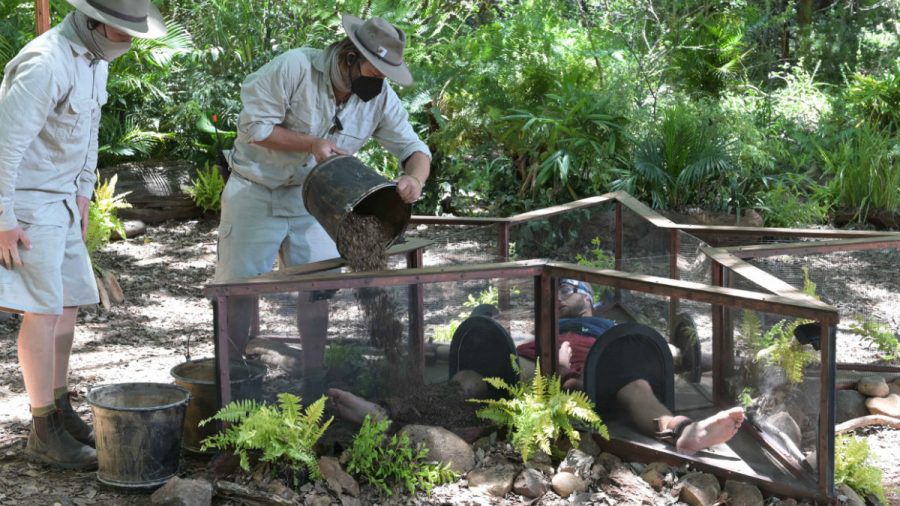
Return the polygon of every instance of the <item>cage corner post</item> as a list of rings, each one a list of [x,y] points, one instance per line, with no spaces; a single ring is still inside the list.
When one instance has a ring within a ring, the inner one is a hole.
[[[541,274],[535,277],[535,331],[536,355],[541,359],[540,370],[535,372],[547,376],[557,372],[558,364],[557,344],[558,340],[556,290],[558,286],[558,279],[544,270]]]
[[[35,0],[35,33],[37,37],[50,29],[50,9],[49,0]]]
[[[230,380],[230,350],[227,321],[228,315],[228,296],[217,295],[213,303],[213,318],[215,365],[215,370],[218,389],[219,408],[223,407],[231,401]]]
[[[412,360],[413,374],[417,380],[425,381],[424,321],[424,296],[422,284],[417,283],[408,285],[408,305],[409,311],[408,344]],[[406,254],[407,269],[421,268],[423,264],[423,248],[418,248]]]

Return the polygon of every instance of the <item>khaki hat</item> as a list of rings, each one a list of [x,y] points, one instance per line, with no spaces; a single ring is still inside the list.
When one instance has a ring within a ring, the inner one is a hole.
[[[163,18],[157,8],[148,0],[66,0],[74,7],[88,17],[122,31],[134,37],[152,39],[162,37],[167,31]]]
[[[356,47],[370,63],[390,80],[402,86],[407,86],[413,83],[412,75],[403,60],[403,53],[405,46],[405,33],[378,16],[365,21],[355,16],[348,14],[342,14],[342,23],[345,31]]]

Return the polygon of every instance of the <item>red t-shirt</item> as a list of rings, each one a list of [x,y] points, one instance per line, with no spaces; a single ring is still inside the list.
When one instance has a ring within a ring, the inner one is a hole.
[[[570,343],[572,353],[570,363],[572,372],[561,379],[565,380],[574,377],[580,377],[585,365],[587,356],[596,339],[590,336],[586,336],[575,332],[569,332],[558,335],[558,344],[565,342]],[[536,360],[536,341],[529,341],[518,346],[517,349],[519,356],[533,361]]]

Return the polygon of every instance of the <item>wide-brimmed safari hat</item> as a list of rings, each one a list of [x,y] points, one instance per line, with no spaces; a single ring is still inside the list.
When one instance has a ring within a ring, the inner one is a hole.
[[[122,31],[134,37],[151,39],[162,37],[167,31],[164,21],[159,11],[150,0],[66,0],[74,7],[88,17]]]
[[[413,83],[412,75],[403,60],[403,54],[405,46],[405,33],[378,16],[365,21],[355,16],[348,14],[342,14],[342,22],[345,32],[357,48],[370,63],[390,80],[402,86],[407,86]]]

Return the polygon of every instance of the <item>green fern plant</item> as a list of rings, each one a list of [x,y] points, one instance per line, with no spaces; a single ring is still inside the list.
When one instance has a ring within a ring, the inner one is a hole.
[[[124,225],[116,214],[117,210],[132,207],[124,198],[131,192],[116,194],[117,175],[113,175],[109,180],[100,181],[98,172],[98,185],[95,189],[93,199],[90,203],[86,243],[87,250],[90,255],[107,245],[114,231],[125,237]]]
[[[225,186],[225,182],[218,165],[211,165],[207,162],[203,169],[197,169],[197,179],[191,179],[191,185],[187,190],[194,202],[204,213],[212,211],[219,211],[221,204],[221,193]]]
[[[564,434],[574,446],[578,446],[580,435],[573,425],[573,419],[586,425],[600,433],[604,438],[609,439],[608,430],[595,410],[592,402],[583,391],[566,391],[561,388],[561,379],[557,374],[547,378],[536,372],[531,383],[521,382],[511,386],[499,377],[484,378],[486,382],[495,388],[510,394],[508,399],[470,399],[469,402],[487,405],[476,412],[477,416],[507,428],[511,436],[511,443],[526,462],[537,449],[551,454],[551,444]],[[518,374],[519,370],[516,358],[511,356],[512,365]],[[539,358],[536,364],[536,371],[541,371]]]
[[[885,360],[891,361],[900,358],[900,343],[896,333],[891,330],[888,326],[880,322],[866,319],[858,315],[854,317],[854,322],[850,326],[850,330],[861,336],[863,340],[868,342],[876,347],[882,355]]]
[[[427,461],[428,449],[422,445],[413,448],[407,434],[394,435],[388,438],[386,432],[391,422],[387,420],[376,421],[367,415],[358,434],[354,438],[348,454],[347,472],[361,477],[391,497],[398,487],[403,488],[412,496],[418,489],[430,493],[433,487],[456,479],[458,475],[450,469],[449,464],[435,464]]]
[[[615,266],[614,258],[601,248],[601,239],[596,235],[591,241],[592,248],[589,250],[587,255],[577,254],[576,261],[579,265],[583,265],[599,269],[611,269]],[[601,300],[603,296],[609,288],[603,285],[592,285],[594,292],[596,301]]]
[[[483,290],[476,296],[469,294],[467,295],[467,299],[463,304],[464,307],[473,309],[478,306],[484,304],[499,305],[499,292],[497,288],[493,286],[490,286]]]
[[[332,422],[333,417],[324,422],[325,395],[305,409],[301,409],[300,398],[288,393],[279,393],[277,405],[264,404],[251,400],[241,400],[232,402],[221,409],[212,417],[200,422],[200,427],[215,420],[230,424],[225,430],[207,438],[202,443],[201,451],[213,448],[231,450],[239,457],[241,469],[249,472],[251,454],[260,453],[259,461],[274,464],[280,471],[292,473],[297,487],[297,473],[305,469],[314,480],[322,477],[314,450],[314,446]]]
[[[879,498],[882,505],[887,503],[884,489],[882,485],[882,472],[877,468],[868,464],[869,448],[865,439],[859,439],[851,435],[839,435],[835,442],[835,462],[834,477],[835,485],[845,484],[862,495],[873,494]]]
[[[784,370],[787,381],[791,384],[797,384],[803,381],[805,368],[818,360],[818,355],[806,349],[806,345],[802,345],[795,340],[793,332],[799,325],[807,321],[799,320],[789,323],[785,320],[781,320],[770,328],[762,337],[762,343],[768,343],[766,350],[757,354],[757,360],[763,359],[768,365],[776,365]]]

